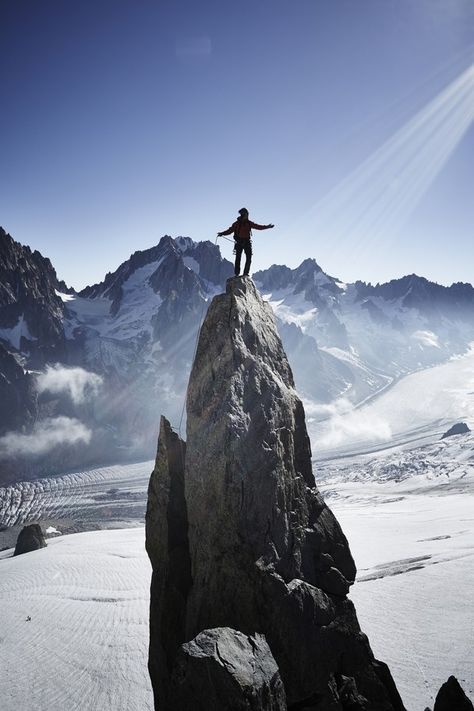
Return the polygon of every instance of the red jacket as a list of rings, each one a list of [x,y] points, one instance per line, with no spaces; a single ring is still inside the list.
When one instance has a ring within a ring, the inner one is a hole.
[[[244,221],[237,219],[227,230],[220,233],[223,236],[227,235],[234,234],[234,239],[241,239],[243,240],[250,239],[251,235],[251,229],[263,230],[271,228],[269,225],[260,225],[256,223],[249,220]]]

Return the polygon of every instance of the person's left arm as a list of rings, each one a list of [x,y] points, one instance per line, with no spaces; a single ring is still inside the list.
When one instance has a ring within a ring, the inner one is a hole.
[[[251,221],[249,221],[249,223],[252,229],[263,230],[270,229],[274,227],[274,225],[273,224],[261,225]]]

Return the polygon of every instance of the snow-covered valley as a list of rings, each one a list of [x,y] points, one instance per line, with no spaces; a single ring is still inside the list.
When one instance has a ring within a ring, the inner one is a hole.
[[[358,578],[349,595],[355,603],[361,627],[368,635],[376,655],[388,662],[408,711],[423,711],[450,673],[456,675],[470,697],[474,692],[472,665],[472,607],[471,594],[474,584],[474,478],[466,455],[474,450],[473,437],[456,436],[438,453],[440,469],[457,456],[458,472],[454,475],[421,472],[401,481],[390,478],[383,483],[364,479],[366,461],[354,459],[350,465],[358,481],[342,482],[334,469],[317,471],[318,483],[346,533],[358,567]],[[0,652],[0,664],[5,671],[0,680],[4,711],[33,708],[37,711],[87,710],[100,707],[105,711],[152,709],[152,700],[146,665],[150,568],[144,548],[144,527],[88,532],[49,539],[47,548],[12,559],[10,549],[0,553],[0,595],[3,613]],[[136,466],[116,472],[114,481],[131,482],[134,477],[141,488],[143,472]],[[418,449],[410,452],[413,459],[427,456]],[[463,457],[468,470],[464,476],[459,471]],[[49,518],[53,493],[44,512]],[[90,492],[85,484],[84,501]],[[103,488],[111,483],[104,477]]]

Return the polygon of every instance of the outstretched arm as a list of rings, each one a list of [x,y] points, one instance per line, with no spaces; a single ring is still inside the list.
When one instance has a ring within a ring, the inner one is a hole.
[[[274,224],[262,225],[260,225],[251,221],[249,221],[252,229],[263,230],[270,229],[274,227]]]
[[[235,231],[235,223],[233,223],[227,230],[216,233],[219,235],[217,236],[224,236],[229,235]]]

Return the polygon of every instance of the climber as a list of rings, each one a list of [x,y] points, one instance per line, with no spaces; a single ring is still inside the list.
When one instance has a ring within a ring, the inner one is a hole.
[[[243,275],[245,276],[249,274],[252,255],[251,229],[263,230],[273,228],[274,224],[260,225],[249,220],[249,211],[245,208],[239,209],[239,216],[235,222],[226,230],[218,233],[218,237],[229,235],[233,232],[235,242],[234,246],[235,260],[235,275],[240,276],[241,256],[244,250],[246,257]]]

